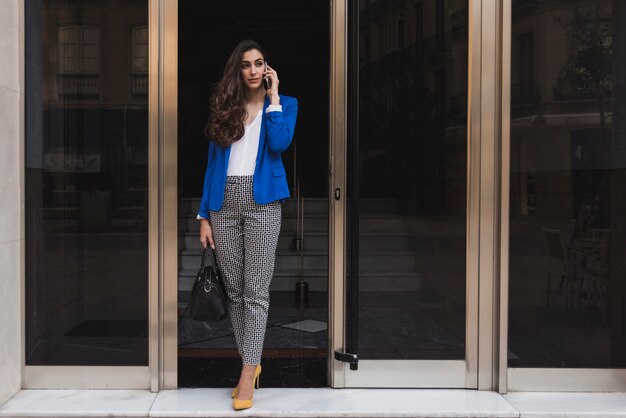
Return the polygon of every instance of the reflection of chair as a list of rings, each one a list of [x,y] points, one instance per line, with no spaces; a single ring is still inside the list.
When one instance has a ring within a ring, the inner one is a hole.
[[[556,273],[561,279],[561,286],[567,278],[567,253],[562,238],[560,230],[542,228],[541,227],[548,256],[548,271],[546,295],[546,305],[549,306],[550,292],[550,284],[552,273]]]
[[[603,321],[606,321],[608,310],[608,298],[610,278],[610,230],[606,229],[594,229],[592,232],[592,239],[575,241],[571,251],[574,268],[574,272],[578,286],[577,292],[579,299],[578,304],[580,307],[580,299],[582,299],[582,294],[586,293],[588,302],[590,306],[599,306],[601,310]]]
[[[600,241],[607,240],[607,244],[610,238],[610,234],[611,230],[609,229],[604,229],[594,228],[590,231],[592,231],[592,239],[595,240]]]

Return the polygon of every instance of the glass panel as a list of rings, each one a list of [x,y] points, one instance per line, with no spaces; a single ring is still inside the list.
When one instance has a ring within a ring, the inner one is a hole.
[[[148,0],[115,1],[111,0],[90,1],[26,0],[26,166],[26,365],[148,365],[148,263],[147,202],[148,108],[147,95],[135,100],[131,92],[131,31],[138,22],[148,23]]]
[[[358,255],[359,286],[358,301],[358,352],[363,359],[465,359],[467,126],[467,53],[468,49],[467,14],[468,2],[464,0],[373,2],[361,0],[359,4],[358,140],[350,142],[350,173],[358,176],[358,190],[350,189],[351,216],[358,216],[358,224],[351,227],[348,235],[358,234],[358,248],[350,247],[349,252]]]
[[[623,2],[604,0],[589,0],[572,3],[553,2],[548,10],[539,1],[514,1],[512,20],[510,238],[509,367],[605,368],[626,366],[626,250],[626,199],[626,106],[624,91],[626,68],[626,8]]]
[[[264,369],[262,383],[265,387],[322,387],[327,385],[328,253],[328,182],[329,24],[329,1],[313,1],[273,0],[270,7],[251,0],[240,0],[236,2],[179,1],[179,85],[178,127],[179,255],[178,289],[180,313],[190,299],[193,282],[201,261],[202,247],[199,241],[199,224],[196,217],[199,207],[207,161],[208,140],[203,133],[209,111],[209,99],[222,75],[226,61],[235,45],[242,39],[256,39],[266,50],[269,65],[276,69],[280,80],[280,93],[298,98],[298,118],[292,145],[281,155],[292,197],[282,203],[282,221],[273,279],[270,288],[270,304],[262,362]],[[208,325],[181,317],[178,336],[178,387],[232,387],[236,385],[241,366],[230,319]],[[295,195],[302,197],[303,203],[297,205]],[[209,24],[206,16],[212,16]]]

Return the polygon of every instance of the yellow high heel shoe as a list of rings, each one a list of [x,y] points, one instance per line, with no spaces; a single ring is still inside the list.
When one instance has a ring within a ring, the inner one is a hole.
[[[258,378],[261,372],[261,366],[260,364],[256,366],[255,373],[255,379],[258,380]],[[236,387],[232,390],[231,394],[231,398],[235,398],[237,396],[238,392],[238,387]],[[258,386],[257,387],[258,389]]]
[[[233,397],[233,408],[236,410],[240,410],[247,409],[253,406],[253,398],[246,400],[239,399],[235,396],[238,394],[238,389],[236,394]],[[255,375],[253,384],[253,388],[259,389],[260,385],[259,381],[261,370],[261,366],[257,364],[255,371]],[[235,391],[233,389],[233,394]]]

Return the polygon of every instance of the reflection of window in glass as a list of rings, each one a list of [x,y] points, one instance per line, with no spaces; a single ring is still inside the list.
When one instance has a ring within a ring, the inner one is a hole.
[[[451,18],[451,26],[453,34],[466,34],[468,27],[468,9],[469,8],[465,7],[452,13]]]
[[[59,76],[58,80],[59,96],[63,98],[97,98],[99,94],[100,50],[99,44],[100,32],[98,27],[83,25],[66,25],[59,28],[58,34]]]
[[[416,6],[415,17],[415,54],[418,58],[422,56],[423,38],[423,3],[419,2]]]
[[[436,3],[436,47],[438,52],[444,49],[444,35],[445,27],[444,29],[445,22],[444,18],[445,4],[444,0],[437,0]]]
[[[446,87],[445,82],[445,70],[437,70],[435,74],[435,84],[436,116],[439,117],[443,116],[445,113]]]
[[[391,53],[395,48],[395,44],[396,22],[394,18],[393,17],[389,19],[388,36],[388,47]]]
[[[383,29],[382,36],[383,40],[382,55],[385,55],[390,51],[391,47],[390,43],[391,35],[390,37],[391,29],[392,31],[391,26],[390,20],[391,19],[387,18],[383,21]]]
[[[133,97],[147,97],[148,93],[148,68],[149,64],[148,57],[148,28],[145,24],[140,26],[137,26],[132,29],[132,86],[131,88]]]
[[[517,62],[518,80],[512,84],[512,100],[513,104],[529,104],[534,103],[538,95],[534,80],[534,38],[532,32],[527,32],[518,36],[516,40],[517,46]]]
[[[520,81],[533,81],[534,76],[533,73],[533,32],[527,32],[518,36],[517,43],[518,41],[519,61]]]
[[[405,28],[404,13],[400,13],[397,24],[397,47],[400,48],[404,48],[405,42]]]

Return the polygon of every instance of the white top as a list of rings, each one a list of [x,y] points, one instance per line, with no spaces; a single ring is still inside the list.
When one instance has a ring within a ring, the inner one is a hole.
[[[246,176],[254,174],[259,143],[262,118],[262,112],[260,109],[253,121],[248,125],[244,126],[244,134],[242,138],[232,143],[228,163],[227,176]]]
[[[242,138],[232,143],[228,163],[227,176],[245,176],[254,175],[258,150],[262,120],[262,110],[259,111],[253,121],[248,125],[244,126],[244,134]],[[265,112],[276,111],[282,111],[282,105],[269,105]]]
[[[254,120],[248,125],[244,126],[244,136],[239,140],[234,142],[231,147],[228,164],[227,176],[235,176],[254,175],[260,137],[260,132],[262,121],[262,110],[259,111]],[[282,112],[282,105],[269,105],[266,109],[266,113],[277,111]],[[197,219],[205,219],[197,214]]]

